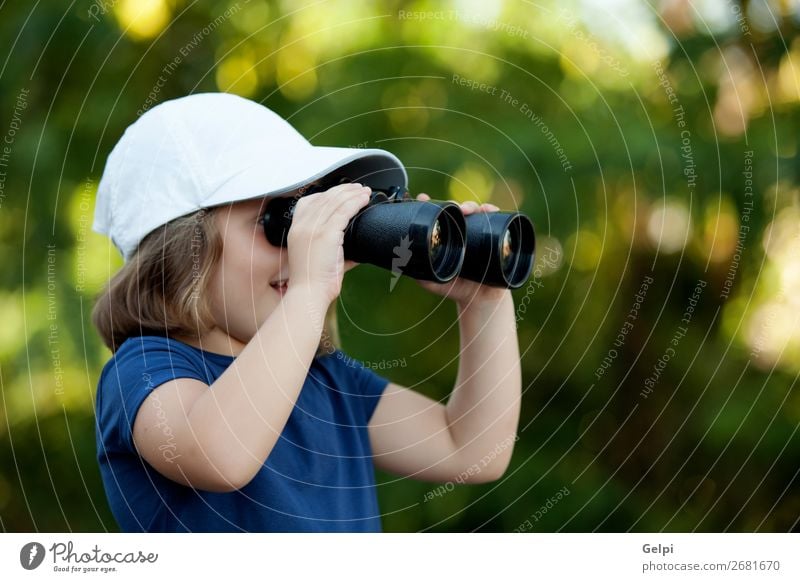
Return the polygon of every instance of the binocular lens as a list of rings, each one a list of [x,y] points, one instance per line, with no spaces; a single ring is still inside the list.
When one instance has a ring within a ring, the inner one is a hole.
[[[476,213],[467,217],[467,258],[459,276],[484,284],[512,288],[518,288],[524,284],[531,272],[535,248],[535,239],[533,225],[525,215],[520,213]]]
[[[503,239],[501,255],[502,255],[502,264],[504,272],[508,272],[508,269],[516,247],[513,243],[511,234],[511,230],[506,230]]]
[[[373,264],[413,278],[444,283],[456,277],[463,262],[465,249],[463,233],[465,229],[464,215],[455,203],[406,200],[400,203],[389,200],[369,205],[354,219],[345,234],[344,251],[346,258]]]
[[[501,263],[503,272],[507,281],[513,281],[521,275],[515,275],[515,271],[519,269],[521,261],[525,261],[527,256],[521,247],[523,237],[522,228],[522,223],[518,220],[513,220],[506,231],[505,230],[501,251]],[[528,279],[526,274],[525,279]]]
[[[464,235],[465,223],[460,210],[457,205],[450,203],[443,203],[439,205],[429,202],[421,202],[435,208],[439,206],[440,214],[434,219],[430,229],[430,237],[427,245],[431,276],[425,277],[430,280],[446,282],[458,275],[464,256]]]
[[[431,236],[430,251],[431,263],[435,265],[440,262],[443,251],[443,246],[441,242],[441,225],[438,219],[433,224]]]

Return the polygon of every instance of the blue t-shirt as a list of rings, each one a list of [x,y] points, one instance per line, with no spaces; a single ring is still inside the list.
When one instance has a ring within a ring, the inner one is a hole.
[[[382,531],[367,425],[388,381],[338,349],[314,359],[295,406],[277,442],[260,471],[245,487],[233,492],[222,493],[199,490],[179,484],[161,475],[135,451],[131,430],[138,409],[147,396],[162,383],[179,377],[194,378],[211,385],[236,358],[209,352],[166,337],[146,336],[126,339],[102,370],[96,395],[97,449],[102,480],[112,512],[123,532],[155,531],[160,532],[189,531],[215,532]]]

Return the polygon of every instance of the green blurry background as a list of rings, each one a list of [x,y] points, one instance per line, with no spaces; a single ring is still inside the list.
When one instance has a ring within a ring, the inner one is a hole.
[[[312,2],[137,0],[0,3],[0,411],[0,528],[4,531],[115,531],[95,462],[93,401],[100,369],[110,356],[89,323],[93,297],[122,261],[108,240],[91,231],[95,191],[107,154],[138,112],[170,98],[203,91],[229,91],[257,100],[285,116],[316,145],[389,148],[407,165],[413,194],[491,203],[528,212],[537,226],[539,256],[531,283],[515,292],[524,385],[520,438],[507,477],[489,485],[450,488],[426,502],[437,486],[378,473],[386,531],[432,531],[785,531],[796,528],[800,510],[798,445],[800,345],[800,208],[798,204],[798,102],[800,98],[800,14],[786,1],[731,2],[711,0],[545,2],[365,2],[338,0]],[[455,309],[404,277],[390,293],[390,273],[366,265],[349,274],[337,309],[344,350],[372,363],[404,357],[407,365],[378,371],[392,380],[444,399],[456,376],[458,345]],[[688,326],[682,320],[699,281],[705,282]],[[633,318],[641,283],[654,280]]]

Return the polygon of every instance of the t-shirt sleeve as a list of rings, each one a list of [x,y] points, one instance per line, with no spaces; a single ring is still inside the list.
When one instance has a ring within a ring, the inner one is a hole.
[[[361,408],[364,424],[368,424],[374,411],[377,406],[384,391],[390,380],[377,373],[360,361],[353,358],[340,350],[334,356],[340,361],[340,365],[348,371],[357,392],[357,405]]]
[[[161,384],[177,378],[192,378],[207,382],[197,362],[192,361],[189,355],[166,342],[148,340],[130,340],[116,352],[104,370],[98,386],[97,405],[98,429],[107,448],[125,452],[135,452],[132,434],[132,427],[139,408],[150,393]]]

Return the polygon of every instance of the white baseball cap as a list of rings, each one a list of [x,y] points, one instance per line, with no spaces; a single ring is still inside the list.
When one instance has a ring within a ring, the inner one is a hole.
[[[126,130],[109,155],[98,188],[93,226],[93,231],[109,236],[127,263],[148,233],[174,219],[204,208],[265,196],[280,196],[334,172],[377,189],[396,185],[406,188],[409,181],[404,166],[396,156],[382,149],[350,148],[314,146],[278,114],[259,103],[228,93],[200,93],[164,102],[146,112]]]

